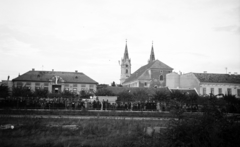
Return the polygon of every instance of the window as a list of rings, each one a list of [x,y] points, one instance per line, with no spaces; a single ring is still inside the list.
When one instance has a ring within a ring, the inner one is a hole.
[[[128,67],[127,63],[125,67]]]
[[[77,84],[73,84],[73,87],[77,87]]]
[[[128,69],[126,69],[126,73],[128,73]]]
[[[214,94],[214,88],[211,88],[211,94]]]
[[[81,86],[81,90],[84,91],[86,89],[86,85],[82,84]]]
[[[144,86],[147,86],[147,82],[146,83],[145,81]]]
[[[27,82],[25,86],[29,89],[31,89],[31,83],[29,82]]]
[[[163,79],[163,75],[160,75],[160,81],[163,81],[164,77]]]
[[[77,89],[75,88],[73,88],[73,92],[76,93],[77,93]]]
[[[207,94],[206,93],[206,88],[203,88],[203,95]]]
[[[227,88],[227,93],[228,95],[232,95],[232,89],[231,88]]]
[[[240,89],[237,89],[237,96],[240,96]]]
[[[40,89],[40,83],[35,83],[35,90],[36,90]]]
[[[23,85],[23,83],[22,82],[18,82],[16,83],[17,87],[22,87]]]
[[[222,88],[219,88],[218,90],[218,94],[222,94]]]

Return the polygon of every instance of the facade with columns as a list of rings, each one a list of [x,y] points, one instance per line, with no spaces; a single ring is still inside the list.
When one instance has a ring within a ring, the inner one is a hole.
[[[47,90],[52,93],[59,93],[65,91],[70,91],[79,94],[79,92],[83,90],[92,91],[96,91],[98,83],[83,73],[77,71],[73,72],[52,71],[35,71],[33,68],[32,70],[27,72],[20,76],[12,80],[14,88],[15,87],[19,87],[23,86],[27,87],[33,91],[37,89],[43,89]]]
[[[173,68],[158,60],[155,60],[155,57],[153,45],[152,46],[150,54],[150,57],[147,64],[141,67],[132,74],[131,73],[131,61],[129,57],[127,45],[127,42],[125,48],[124,56],[122,60],[121,67],[121,75],[120,82],[123,86],[128,87],[165,87],[166,85],[166,74],[171,73],[173,69]]]

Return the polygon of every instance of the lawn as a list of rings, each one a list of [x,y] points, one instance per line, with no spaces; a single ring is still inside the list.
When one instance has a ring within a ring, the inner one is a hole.
[[[114,146],[118,147],[129,146],[157,146],[159,143],[161,134],[156,133],[150,137],[146,132],[146,127],[166,127],[169,121],[165,120],[158,121],[140,120],[101,119],[59,119],[49,118],[45,119],[41,118],[30,118],[26,117],[22,118],[14,118],[7,116],[2,116],[1,118],[0,125],[11,124],[16,127],[13,129],[0,130],[0,143],[2,147],[7,146],[13,146],[24,147],[28,146],[35,147],[43,147],[47,146],[50,147],[54,146],[58,147],[84,146],[88,147],[92,146],[95,147],[99,147],[103,146],[106,147]]]

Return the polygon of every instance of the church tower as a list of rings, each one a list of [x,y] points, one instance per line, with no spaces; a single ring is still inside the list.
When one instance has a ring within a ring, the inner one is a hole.
[[[121,61],[121,73],[120,84],[122,84],[129,76],[130,78],[131,72],[131,59],[129,59],[128,49],[127,45],[127,41],[126,39],[126,44],[125,49],[124,56]]]
[[[151,50],[150,59],[149,58],[148,63],[155,61],[155,58],[153,46],[153,42],[152,41],[152,46]]]

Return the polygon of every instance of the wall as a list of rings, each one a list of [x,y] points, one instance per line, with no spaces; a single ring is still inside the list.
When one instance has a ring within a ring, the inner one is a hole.
[[[166,86],[171,89],[174,88],[179,88],[180,86],[180,75],[178,73],[174,72],[172,73],[168,73],[166,76]]]
[[[218,91],[219,88],[222,88],[222,94],[227,94],[227,89],[230,88],[231,88],[232,92],[232,95],[236,95],[237,98],[240,98],[240,96],[237,95],[237,90],[240,89],[240,84],[232,84],[228,83],[230,84],[220,83],[202,83],[200,89],[200,93],[202,96],[203,92],[203,88],[206,88],[206,94],[208,94],[208,96],[211,92],[211,88],[214,88],[214,92],[215,96],[217,94],[219,94]]]
[[[180,87],[183,88],[195,88],[198,92],[199,94],[200,92],[200,83],[196,77],[191,73],[186,73],[188,74],[184,74],[180,75]]]

